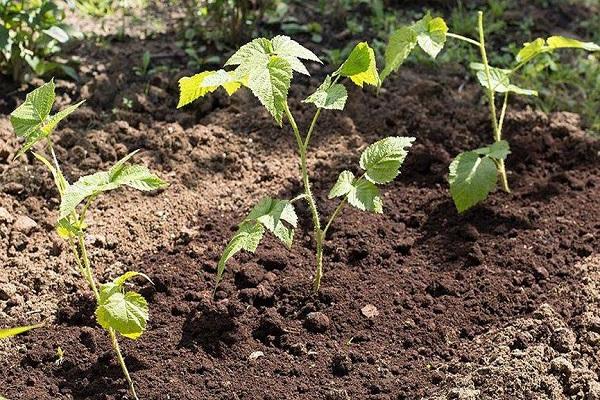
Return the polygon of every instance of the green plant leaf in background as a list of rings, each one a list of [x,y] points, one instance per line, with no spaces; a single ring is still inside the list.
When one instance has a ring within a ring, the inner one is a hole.
[[[364,83],[375,86],[379,86],[380,81],[376,65],[376,60],[374,50],[369,46],[367,42],[362,42],[356,45],[346,60],[335,74],[349,78],[358,86],[363,87]]]
[[[313,103],[318,108],[337,110],[344,110],[348,95],[346,88],[342,84],[336,83],[332,83],[332,78],[328,75],[316,91],[306,98],[303,102],[308,103]]]
[[[512,71],[508,69],[504,69],[493,67],[489,67],[490,81],[488,84],[488,78],[483,64],[479,63],[471,63],[470,66],[474,71],[475,69],[479,83],[484,87],[499,93],[511,92],[517,94],[529,96],[537,96],[538,94],[536,90],[524,89],[510,83],[510,74]]]
[[[443,48],[446,40],[446,35],[448,31],[448,28],[444,20],[440,17],[432,18],[429,12],[423,18],[415,23],[411,28],[417,33],[417,42],[423,51],[424,51],[433,58],[435,58]]]
[[[392,72],[396,72],[406,59],[417,44],[417,33],[410,27],[406,26],[398,29],[391,34],[386,47],[384,56],[385,62],[385,66],[381,74],[381,82]]]
[[[35,324],[37,325],[32,325],[19,327],[11,328],[0,329],[0,339],[4,339],[8,338],[24,333],[33,329],[39,328],[43,326],[45,324]]]

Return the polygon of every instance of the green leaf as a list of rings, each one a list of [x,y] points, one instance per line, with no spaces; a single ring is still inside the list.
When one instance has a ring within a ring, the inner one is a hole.
[[[131,339],[135,339],[139,338],[146,328],[149,317],[147,301],[138,293],[131,291],[123,291],[122,286],[114,283],[101,285],[99,302],[96,311],[97,322],[106,330],[114,329],[122,335]]]
[[[493,158],[497,160],[503,160],[511,153],[510,150],[509,143],[505,140],[500,140],[502,141],[495,142],[491,145],[474,150],[477,154]]]
[[[127,271],[119,277],[113,280],[113,284],[114,284],[120,287],[124,285],[127,281],[135,277],[140,276],[144,278],[153,285],[155,285],[154,284],[150,278],[145,274],[140,272],[134,271]]]
[[[497,180],[497,168],[495,162],[489,157],[481,157],[474,151],[469,151],[458,155],[449,166],[449,175],[450,191],[457,210],[461,213],[487,198],[488,194],[495,188]]]
[[[205,77],[200,84],[204,88],[208,88],[212,90],[219,87],[219,86],[223,87],[230,96],[234,94],[241,86],[241,82],[237,81],[233,73],[221,69]]]
[[[251,211],[244,221],[246,222],[257,221],[261,223],[266,228],[282,241],[290,249],[293,239],[294,230],[284,225],[282,221],[286,222],[295,228],[297,225],[297,217],[293,205],[286,200],[282,200],[267,198],[263,198]]]
[[[372,48],[365,42],[361,42],[354,47],[347,59],[336,73],[342,76],[350,78],[357,86],[363,87],[364,82],[370,85],[378,86],[380,82],[376,64],[375,54]]]
[[[411,147],[415,139],[414,137],[388,137],[368,146],[361,155],[360,162],[361,168],[366,171],[365,178],[374,183],[381,184],[387,183],[396,178],[400,171],[399,170],[408,152],[407,148]]]
[[[271,114],[279,125],[282,126],[282,118],[287,102],[287,97],[292,75],[292,69],[288,61],[280,57],[274,56],[265,64],[258,64],[249,72],[247,86],[263,105]]]
[[[493,67],[489,67],[490,79],[489,83],[484,65],[480,63],[471,63],[470,67],[476,71],[479,82],[483,87],[487,88],[499,93],[513,92],[514,93],[524,95],[530,95],[537,96],[537,91],[534,90],[524,89],[510,83],[509,77],[511,72],[511,70]]]
[[[35,324],[37,325],[32,325],[12,328],[0,329],[0,339],[4,339],[15,336],[19,334],[24,333],[33,329],[39,328],[43,326],[45,324]]]
[[[177,108],[180,108],[207,94],[215,91],[219,86],[204,87],[200,86],[206,77],[213,75],[216,71],[206,71],[189,77],[184,77],[179,80],[180,96]]]
[[[446,35],[448,31],[448,27],[443,19],[439,17],[433,18],[428,12],[423,18],[415,23],[412,27],[417,34],[417,42],[422,49],[434,59],[443,48],[446,40]]]
[[[332,80],[330,76],[327,76],[324,81],[315,92],[302,101],[308,103],[313,103],[318,108],[328,109],[343,110],[348,96],[346,88],[341,84],[332,84]]]
[[[63,218],[58,221],[56,228],[56,231],[59,236],[64,239],[69,239],[73,237],[79,237],[83,235],[83,231],[81,228],[77,227],[70,222],[69,218]]]
[[[381,82],[392,72],[396,72],[417,44],[417,33],[410,27],[403,27],[398,29],[391,34],[385,50],[384,60],[385,58],[385,67],[381,74]]]
[[[310,75],[308,71],[300,59],[305,59],[321,63],[321,61],[313,52],[286,36],[278,35],[271,40],[272,48],[272,54],[285,59],[291,66],[293,70],[306,75]]]
[[[570,38],[559,36],[552,36],[547,39],[547,44],[551,49],[566,48],[577,48],[584,49],[590,51],[600,51],[600,46],[592,42],[582,42],[578,40]]]
[[[55,98],[54,92],[55,88],[54,81],[52,80],[26,95],[26,101],[11,113],[10,120],[17,136],[28,138],[34,131],[39,129],[48,116],[52,108]]]
[[[270,40],[263,38],[257,38],[244,45],[239,49],[226,61],[225,66],[236,65],[241,65],[247,63],[252,60],[261,59],[266,55],[272,54],[273,48]]]
[[[265,229],[261,223],[257,222],[243,222],[234,236],[228,243],[222,254],[218,263],[215,287],[217,287],[222,279],[223,274],[227,263],[234,255],[243,250],[254,253],[263,237]]]
[[[122,186],[128,186],[135,189],[143,191],[148,191],[155,190],[166,187],[167,183],[151,172],[144,165],[124,165],[137,152],[133,152],[117,162],[108,172],[103,171],[82,177],[75,183],[68,186],[61,200],[60,208],[59,219],[65,218],[75,211],[77,207],[81,202],[89,197],[98,195],[107,191],[116,189]]]
[[[382,201],[378,187],[369,181],[362,179],[355,182],[347,196],[348,203],[357,208],[364,211],[369,211],[377,213],[382,213]]]
[[[54,39],[61,43],[66,43],[69,39],[68,33],[64,31],[64,30],[57,26],[53,26],[48,29],[42,31],[44,32],[44,33]]]
[[[522,48],[519,52],[516,57],[516,62],[522,62],[533,58],[546,50],[545,42],[544,38],[539,38],[530,43],[525,43]]]
[[[335,184],[330,191],[328,195],[328,199],[332,199],[336,197],[341,197],[346,195],[353,189],[353,185],[355,178],[354,174],[350,171],[344,170],[346,171],[341,172]]]
[[[52,163],[43,156],[35,152],[32,152],[35,158],[42,162],[47,168],[51,173],[60,195],[62,196],[69,184],[64,177],[60,168],[55,167]]]

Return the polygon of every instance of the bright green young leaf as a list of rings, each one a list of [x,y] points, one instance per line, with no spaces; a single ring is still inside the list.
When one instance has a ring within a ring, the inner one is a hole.
[[[336,197],[341,197],[346,195],[353,189],[353,185],[355,178],[354,174],[350,171],[345,171],[341,172],[339,176],[337,181],[328,194],[328,198],[332,199]]]
[[[380,81],[376,65],[376,59],[373,49],[365,42],[361,42],[354,47],[347,59],[336,73],[342,76],[350,78],[357,86],[363,87],[364,83],[375,86],[378,86]]]
[[[428,12],[423,18],[415,23],[412,28],[417,34],[417,42],[422,49],[434,59],[443,48],[446,40],[446,35],[448,31],[448,28],[444,20],[440,17],[432,18]]]
[[[37,324],[35,325],[25,326],[13,328],[0,329],[0,339],[4,339],[15,336],[19,334],[24,333],[33,329],[39,328],[43,326],[43,324]]]
[[[584,49],[590,51],[600,51],[600,46],[592,42],[582,42],[575,39],[558,36],[552,36],[546,40],[549,47],[553,49],[564,48],[577,48]]]
[[[282,241],[290,249],[293,239],[294,230],[284,225],[284,222],[289,223],[294,229],[297,225],[297,217],[293,205],[286,200],[280,200],[268,198],[263,198],[251,211],[244,221],[246,222],[257,221],[261,223],[266,228]]]
[[[382,201],[378,187],[368,180],[362,179],[356,181],[352,186],[352,188],[347,195],[347,200],[349,204],[363,211],[369,211],[377,213],[382,213]]]
[[[286,36],[278,35],[271,40],[273,50],[273,54],[283,58],[289,63],[294,71],[301,73],[305,75],[310,75],[308,71],[300,59],[303,59],[321,63],[321,61],[313,52]]]
[[[201,84],[206,77],[213,75],[216,71],[205,71],[189,77],[184,77],[179,80],[180,96],[177,108],[180,108],[207,94],[215,91],[219,86],[206,87],[202,87]]]
[[[516,57],[517,62],[522,62],[531,59],[536,56],[545,51],[545,41],[543,38],[539,38],[530,43],[525,43],[523,47],[519,52]]]
[[[223,274],[225,270],[226,264],[234,255],[243,250],[254,253],[263,237],[265,229],[261,223],[257,222],[243,222],[240,226],[237,232],[227,245],[218,263],[215,287],[217,287],[222,279]]]
[[[262,58],[266,55],[273,53],[273,47],[270,40],[263,38],[257,38],[246,44],[241,47],[228,59],[224,65],[227,66],[242,65],[258,58]]]
[[[108,172],[103,171],[82,177],[75,183],[68,186],[61,200],[60,208],[59,219],[65,218],[75,211],[78,205],[83,201],[91,196],[95,196],[107,191],[116,189],[122,186],[128,186],[135,189],[143,191],[150,191],[164,188],[167,184],[157,176],[149,171],[144,165],[125,165],[125,161],[129,160],[133,156],[134,152],[116,163]]]
[[[83,230],[75,225],[67,218],[63,218],[58,221],[56,228],[56,231],[59,236],[64,239],[69,239],[74,237],[78,237],[83,235]]]
[[[233,95],[241,86],[241,82],[237,81],[234,74],[232,72],[226,71],[221,69],[211,74],[206,76],[202,81],[200,85],[204,88],[216,88],[220,86],[224,88],[229,96]]]
[[[127,271],[119,277],[113,280],[113,283],[117,286],[121,287],[122,286],[129,280],[135,277],[140,276],[144,278],[149,282],[152,284],[154,284],[150,278],[145,274],[140,272],[134,271]]]
[[[392,181],[400,172],[399,170],[408,152],[408,148],[412,146],[415,137],[387,137],[368,146],[361,155],[360,162],[361,168],[366,171],[365,176],[369,181],[378,184],[383,184]]]
[[[271,114],[279,125],[282,126],[282,119],[287,101],[287,97],[292,75],[292,69],[288,61],[280,57],[270,57],[270,59],[265,65],[256,65],[254,69],[249,72],[247,86],[258,99],[261,103]]]
[[[381,74],[381,82],[392,72],[396,72],[417,44],[417,33],[410,27],[401,27],[391,34],[385,50],[385,66]]]
[[[328,109],[343,110],[348,96],[346,88],[341,84],[332,84],[332,80],[330,76],[327,76],[324,81],[315,92],[302,101],[308,103],[313,103],[318,108]]]
[[[100,293],[100,297],[96,313],[97,322],[106,330],[113,329],[122,335],[131,339],[135,339],[139,338],[146,328],[149,317],[148,306],[147,302],[144,297],[137,293],[132,291],[124,291],[122,286],[118,285],[113,282],[101,286]]]
[[[500,140],[502,141],[495,142],[491,145],[474,150],[478,155],[487,156],[493,158],[497,160],[505,160],[510,153],[510,149],[509,144],[506,140]]]
[[[461,213],[487,198],[488,194],[495,188],[497,180],[497,168],[495,163],[490,157],[480,157],[475,151],[469,151],[458,155],[451,164],[449,168],[449,175],[450,191],[457,210]]]

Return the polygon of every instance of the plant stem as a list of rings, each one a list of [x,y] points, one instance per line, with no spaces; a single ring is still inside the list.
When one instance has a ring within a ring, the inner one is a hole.
[[[111,327],[108,331],[111,338],[111,342],[117,356],[118,361],[120,365],[124,375],[128,383],[131,394],[135,400],[139,400],[135,388],[133,381],[131,378],[123,357],[121,352],[116,333]]]
[[[446,35],[447,37],[451,37],[468,43],[472,44],[475,46],[480,47],[480,43],[475,40],[469,38],[461,35],[448,32]]]
[[[494,87],[492,89],[491,73],[486,51],[485,46],[485,41],[483,25],[483,12],[479,10],[478,15],[479,44],[482,61],[484,65],[484,71],[486,76],[487,84],[485,89],[488,96],[488,100],[494,133],[494,140],[497,142],[501,140],[501,133],[496,111]],[[498,171],[500,175],[502,188],[506,192],[510,192],[505,168],[504,164],[504,160],[499,160],[498,167]]]
[[[284,109],[293,131],[296,139],[300,156],[302,180],[305,193],[305,197],[310,209],[314,228],[316,244],[316,270],[314,280],[314,290],[319,291],[320,283],[322,277],[323,249],[323,242],[324,236],[322,231],[317,207],[311,190],[308,172],[305,141],[303,141],[295,120],[286,102]],[[312,133],[320,110],[318,110],[308,131]],[[311,138],[307,134],[307,139]]]
[[[338,206],[337,206],[323,230],[323,234],[325,238],[325,236],[332,223],[342,210],[346,203],[346,198],[345,198],[340,201],[340,202]]]

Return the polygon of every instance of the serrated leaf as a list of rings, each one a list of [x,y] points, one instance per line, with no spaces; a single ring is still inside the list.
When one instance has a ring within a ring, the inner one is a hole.
[[[117,162],[109,171],[103,171],[82,177],[75,183],[68,186],[61,200],[59,218],[62,219],[70,215],[82,201],[91,196],[95,196],[104,192],[116,189],[122,186],[128,186],[137,190],[146,191],[156,190],[166,186],[167,183],[151,172],[144,165],[124,165],[137,152],[133,152]]]
[[[292,75],[292,70],[289,62],[282,58],[274,56],[265,64],[258,64],[249,72],[247,86],[274,118],[281,127],[282,123],[282,118],[287,101],[287,97]]]
[[[382,200],[380,196],[379,188],[369,181],[364,179],[362,179],[355,182],[347,196],[347,200],[349,204],[363,211],[369,211],[377,213],[382,213]]]
[[[189,77],[184,77],[179,80],[180,97],[177,108],[180,108],[207,94],[215,91],[219,86],[207,87],[202,87],[201,85],[203,80],[208,76],[214,75],[215,71],[206,71]]]
[[[223,87],[230,96],[234,94],[241,86],[241,82],[237,81],[235,76],[232,72],[226,71],[221,69],[210,74],[205,77],[200,84],[202,88],[208,88],[212,89],[220,86]]]
[[[384,56],[385,62],[385,66],[380,77],[382,82],[391,72],[396,72],[417,44],[417,33],[410,27],[403,27],[398,29],[391,34],[386,47]]]
[[[365,178],[374,183],[381,184],[387,183],[393,180],[400,172],[399,170],[408,152],[407,148],[411,147],[415,139],[412,137],[387,137],[368,146],[363,152],[360,159],[360,166],[365,171]]]
[[[463,212],[480,202],[486,199],[489,193],[495,188],[497,180],[497,168],[495,163],[490,157],[481,157],[474,151],[469,151],[458,155],[449,166],[449,175],[450,191],[456,207],[459,212]]]
[[[314,53],[297,42],[286,36],[278,35],[271,40],[272,48],[272,54],[285,59],[291,66],[294,71],[301,73],[305,75],[310,75],[308,71],[300,59],[305,59],[321,63],[321,61]]]
[[[222,279],[223,274],[227,263],[234,255],[243,250],[253,253],[257,248],[264,235],[265,228],[258,222],[243,222],[240,226],[237,232],[234,236],[228,243],[222,254],[218,263],[215,287],[217,287]]]
[[[346,88],[341,84],[332,84],[332,80],[330,76],[327,76],[324,81],[315,92],[302,101],[308,103],[313,103],[318,108],[328,109],[343,110],[348,96]]]
[[[332,199],[336,197],[341,197],[346,195],[353,189],[353,185],[355,178],[354,174],[350,171],[344,170],[346,171],[341,172],[336,182],[328,194],[328,198]]]
[[[149,317],[147,302],[144,297],[137,293],[132,291],[123,292],[122,287],[112,283],[101,285],[99,302],[96,311],[96,317],[97,321],[104,329],[108,330],[113,329],[122,335],[131,339],[135,339],[139,338],[146,328]]]
[[[522,48],[518,53],[516,57],[516,62],[521,62],[532,58],[545,51],[545,41],[543,38],[539,38],[530,43],[525,43]]]
[[[289,248],[291,247],[294,233],[293,229],[284,225],[283,221],[289,223],[294,229],[297,225],[297,217],[293,205],[286,200],[281,200],[268,198],[264,198],[253,208],[245,220],[246,222],[255,221],[259,222],[277,237]]]
[[[365,42],[361,42],[355,46],[345,62],[341,66],[337,73],[342,76],[350,78],[357,86],[363,87],[364,82],[370,85],[378,86],[380,82],[376,64],[375,54],[372,48]]]
[[[39,129],[48,116],[52,108],[55,98],[54,92],[55,88],[54,81],[52,80],[27,94],[25,101],[11,113],[10,120],[17,136],[24,137],[28,137],[30,134]]]
[[[440,17],[432,18],[428,12],[423,18],[415,23],[412,27],[417,34],[417,42],[422,49],[434,59],[443,48],[446,40],[446,35],[448,31],[448,28],[444,20]]]
[[[140,272],[134,271],[128,271],[123,274],[117,278],[113,280],[113,284],[120,287],[124,285],[127,281],[135,277],[140,276],[144,278],[153,285],[154,284],[150,278],[145,274]]]
[[[71,105],[64,109],[53,115],[42,125],[41,129],[45,136],[49,136],[54,130],[58,124],[61,121],[72,113],[82,105],[86,101],[84,100],[72,105]]]
[[[273,47],[270,40],[263,38],[257,38],[246,44],[241,47],[226,61],[225,66],[236,65],[241,65],[249,61],[272,53]]]
[[[487,146],[474,150],[477,154],[490,157],[499,160],[504,160],[511,153],[510,150],[509,143],[505,140],[500,140],[502,141],[495,142],[491,145]]]
[[[490,79],[489,83],[484,64],[476,63],[471,63],[470,67],[476,71],[479,82],[483,87],[487,88],[499,93],[513,92],[514,93],[524,95],[530,95],[537,96],[537,91],[534,90],[524,89],[510,83],[509,77],[511,72],[511,70],[493,67],[489,67]]]
[[[24,333],[33,329],[39,328],[43,326],[43,324],[35,324],[37,325],[32,325],[19,327],[11,328],[0,329],[0,339],[4,339],[18,335]]]
[[[564,48],[577,48],[584,49],[590,51],[600,51],[600,46],[592,42],[583,42],[575,39],[559,36],[550,36],[546,41],[549,47],[553,49]]]

